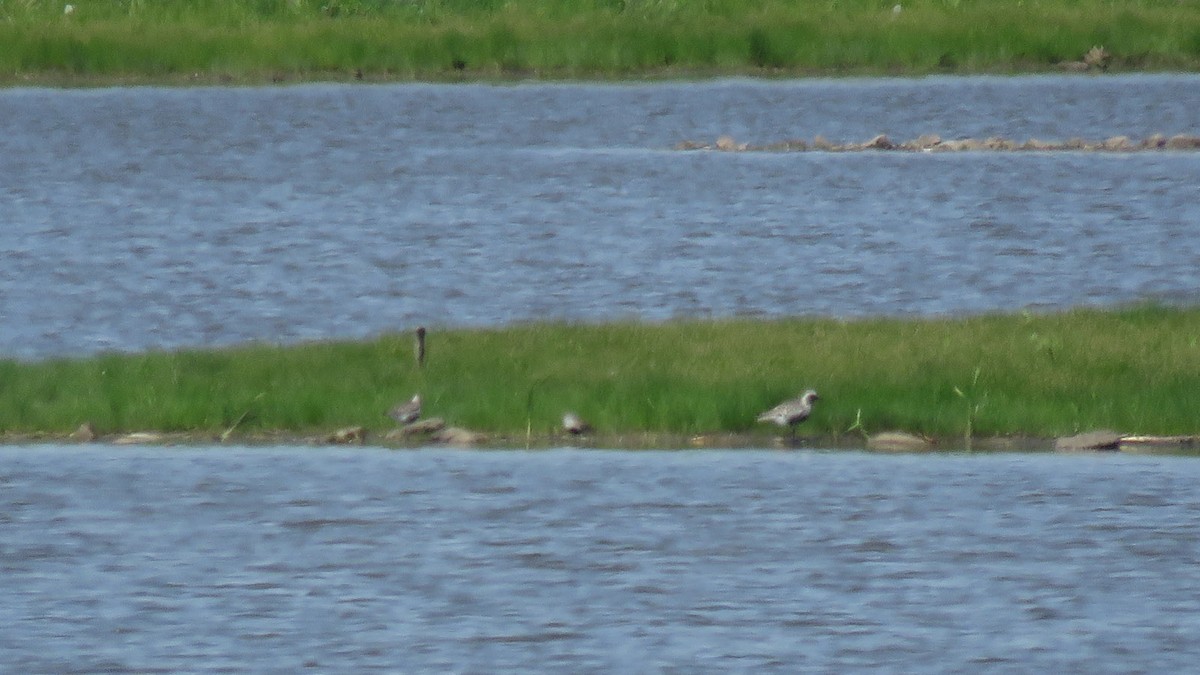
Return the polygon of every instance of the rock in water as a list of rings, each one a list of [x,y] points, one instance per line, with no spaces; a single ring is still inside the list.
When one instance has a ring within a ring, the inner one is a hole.
[[[1055,450],[1062,451],[1097,450],[1118,450],[1122,434],[1107,430],[1099,430],[1056,439],[1055,444]]]

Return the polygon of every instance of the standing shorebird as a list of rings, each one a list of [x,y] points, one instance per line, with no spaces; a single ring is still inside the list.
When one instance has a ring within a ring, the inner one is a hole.
[[[813,402],[819,399],[817,391],[809,389],[797,398],[785,401],[758,416],[757,421],[762,422],[772,422],[780,426],[789,426],[791,430],[791,439],[795,440],[796,426],[808,418],[812,411]]]
[[[388,415],[402,425],[410,424],[416,421],[421,416],[421,400],[418,393],[410,401],[396,405],[388,413]]]
[[[578,436],[590,432],[592,429],[591,425],[585,421],[573,412],[567,412],[563,414],[562,423],[563,429],[570,434]]]

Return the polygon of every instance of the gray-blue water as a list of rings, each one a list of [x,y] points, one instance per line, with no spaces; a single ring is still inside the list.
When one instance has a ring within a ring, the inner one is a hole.
[[[668,84],[316,85],[276,88],[1,90],[0,107],[0,356],[28,358],[102,351],[366,336],[416,326],[494,325],[529,320],[662,319],[677,316],[930,314],[1110,304],[1147,299],[1194,303],[1200,295],[1200,154],[740,154],[673,151],[681,140],[711,141],[724,133],[751,144],[822,135],[834,141],[861,141],[883,132],[900,141],[933,132],[945,138],[1001,136],[1020,140],[1200,133],[1200,77],[1191,74],[763,82],[736,80]]]
[[[1200,463],[1188,458],[1117,455],[888,456],[853,453],[738,451],[644,452],[573,451],[501,452],[191,448],[143,449],[33,447],[0,450],[0,671],[13,673],[130,672],[679,672],[1164,673],[1193,671],[1200,656]]]
[[[858,142],[874,135],[1066,139],[1200,132],[1200,76],[1139,76],[638,84],[311,86],[259,89],[0,90],[0,357],[36,358],[117,350],[363,336],[415,326],[495,325],[534,319],[600,320],[631,317],[925,314],[1112,304],[1149,298],[1194,303],[1200,295],[1200,154],[739,154],[674,152],[674,144],[727,134],[751,144],[820,136]],[[1023,455],[902,457],[810,452],[507,452],[14,446],[0,449],[0,672],[990,672],[1183,672],[1198,660],[1200,463],[1182,458]]]

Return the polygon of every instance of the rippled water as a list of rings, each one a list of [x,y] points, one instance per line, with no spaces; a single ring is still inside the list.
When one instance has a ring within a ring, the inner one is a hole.
[[[417,325],[493,325],[532,319],[660,319],[676,316],[921,314],[1104,304],[1149,298],[1195,302],[1200,244],[1200,154],[733,154],[672,151],[680,140],[710,141],[723,133],[754,144],[821,134],[835,141],[862,141],[874,135],[1066,139],[1200,131],[1200,77],[1192,75],[758,82],[746,80],[667,84],[309,85],[297,87],[0,91],[0,355],[28,358],[104,350],[363,336]]]
[[[499,452],[189,448],[143,449],[26,447],[0,449],[0,668],[5,672],[568,672],[1185,672],[1195,667],[1200,619],[1200,462],[1176,457],[1011,455],[885,456],[856,453],[725,451],[661,452],[573,451]]]

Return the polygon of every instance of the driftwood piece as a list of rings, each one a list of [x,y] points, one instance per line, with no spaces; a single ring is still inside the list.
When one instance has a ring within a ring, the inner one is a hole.
[[[119,445],[156,444],[162,443],[166,437],[163,433],[147,431],[142,431],[125,434],[114,439],[113,443]]]
[[[1141,447],[1192,447],[1200,444],[1200,437],[1185,435],[1163,436],[1139,435],[1123,436],[1120,441],[1120,446]]]

